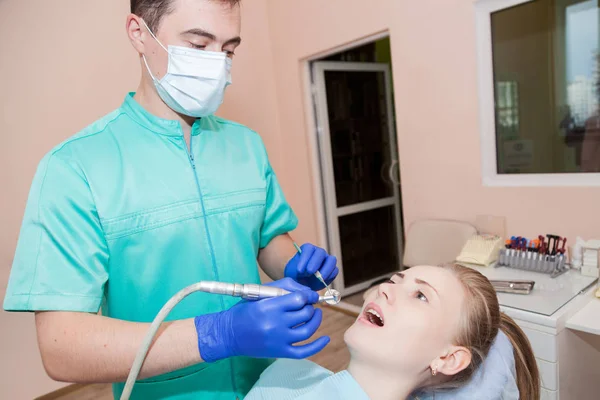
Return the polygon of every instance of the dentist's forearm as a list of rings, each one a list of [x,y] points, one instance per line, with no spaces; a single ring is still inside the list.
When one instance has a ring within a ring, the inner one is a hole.
[[[128,322],[92,314],[72,312],[42,312],[36,314],[36,323],[40,350],[45,370],[51,378],[58,381],[80,383],[108,383],[125,381],[141,344],[151,324]],[[166,323],[162,325],[148,354],[138,379],[144,379],[176,370],[202,362],[198,348],[197,336],[193,318]]]
[[[274,238],[266,247],[259,252],[258,262],[263,271],[273,280],[278,280],[284,278],[284,269],[290,259],[293,258],[297,251],[292,238],[289,234],[284,234]]]

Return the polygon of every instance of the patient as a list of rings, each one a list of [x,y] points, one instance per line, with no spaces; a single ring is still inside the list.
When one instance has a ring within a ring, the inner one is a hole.
[[[418,266],[396,274],[369,295],[357,320],[345,333],[345,341],[350,351],[351,359],[347,370],[335,374],[307,360],[278,360],[265,371],[246,399],[308,400],[323,398],[352,400],[357,399],[386,400],[429,398],[435,392],[435,398],[478,399],[540,399],[539,374],[531,346],[525,335],[511,318],[501,313],[495,292],[488,279],[475,270],[456,265],[442,267]],[[496,361],[493,369],[503,370],[485,372],[482,382],[500,376],[500,381],[488,387],[473,381],[473,374],[481,375],[481,365],[487,357],[494,358],[490,349],[502,346],[501,339],[505,340],[507,352],[513,351],[515,359]]]

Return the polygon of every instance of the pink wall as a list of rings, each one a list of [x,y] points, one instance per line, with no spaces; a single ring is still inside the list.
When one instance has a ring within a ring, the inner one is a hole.
[[[125,16],[128,9],[128,1],[84,2],[77,0],[43,1],[2,0],[0,5],[0,85],[2,92],[0,99],[0,191],[0,295],[2,302],[31,180],[41,157],[53,147],[105,113],[118,106],[127,91],[135,88],[138,80],[138,69],[135,56],[125,36]],[[53,390],[64,385],[49,379],[44,372],[38,352],[32,315],[0,312],[0,398],[30,399]]]
[[[314,177],[310,177],[310,160],[304,111],[303,60],[314,55],[381,31],[390,30],[396,103],[397,126],[405,220],[407,226],[416,219],[433,217],[474,221],[477,214],[506,216],[507,233],[523,235],[554,233],[565,235],[573,242],[576,234],[587,238],[600,235],[597,210],[600,203],[600,188],[499,188],[483,187],[481,181],[474,17],[473,0],[366,1],[358,0],[291,0],[287,1],[269,0],[269,17],[272,50],[275,57],[278,113],[283,128],[279,133],[280,149],[289,149],[282,163],[286,191],[302,222],[297,234],[303,240],[317,238],[315,210]],[[249,46],[262,46],[252,42]]]
[[[391,37],[399,149],[406,224],[425,216],[473,221],[476,214],[506,215],[508,233],[528,235],[553,232],[569,236],[598,236],[596,208],[600,201],[600,188],[484,188],[481,184],[478,123],[473,0],[420,1],[376,0],[245,0],[244,5],[244,42],[234,63],[234,81],[220,114],[248,125],[262,134],[283,187],[302,222],[296,234],[299,240],[317,240],[316,198],[313,188],[318,177],[312,176],[304,93],[303,60],[324,51],[388,29]],[[138,63],[123,31],[128,2],[35,1],[0,0],[0,117],[0,132],[4,143],[0,147],[0,289],[5,287],[31,178],[41,157],[53,146],[120,104],[125,93],[137,87]],[[1,313],[0,318],[0,398],[7,391],[11,398],[30,398],[59,386],[44,376],[37,351],[31,316]],[[25,376],[29,379],[25,388],[17,379]]]

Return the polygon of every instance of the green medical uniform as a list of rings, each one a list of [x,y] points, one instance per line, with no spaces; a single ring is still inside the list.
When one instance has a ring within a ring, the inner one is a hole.
[[[258,252],[275,237],[295,229],[298,220],[284,197],[270,164],[261,138],[247,127],[212,116],[197,120],[193,126],[189,152],[179,122],[158,118],[144,110],[130,92],[121,107],[55,148],[40,162],[29,197],[4,304],[7,311],[57,310],[95,313],[101,310],[105,316],[129,321],[150,322],[169,298],[186,286],[204,280],[238,283],[260,283],[257,261]],[[237,357],[210,364],[206,363],[136,383],[131,399],[235,399],[244,397],[271,360]],[[197,293],[188,297],[175,308],[168,319],[183,319],[227,309],[237,302],[236,298]],[[115,397],[120,396],[123,384],[115,384]]]

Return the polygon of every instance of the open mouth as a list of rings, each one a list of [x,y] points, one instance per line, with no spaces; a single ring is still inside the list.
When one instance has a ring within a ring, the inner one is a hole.
[[[373,325],[380,327],[384,327],[384,319],[382,313],[380,309],[374,305],[368,305],[365,309],[363,316],[364,320]]]

